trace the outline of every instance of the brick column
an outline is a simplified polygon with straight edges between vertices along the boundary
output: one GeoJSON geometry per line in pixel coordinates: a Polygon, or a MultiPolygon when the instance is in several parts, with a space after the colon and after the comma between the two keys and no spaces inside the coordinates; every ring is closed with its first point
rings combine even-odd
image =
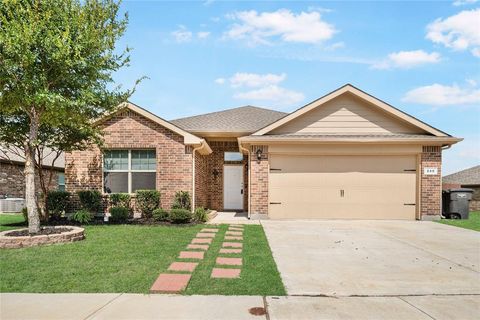
{"type": "Polygon", "coordinates": [[[442,189],[441,180],[441,165],[442,151],[440,146],[424,146],[421,155],[421,170],[420,174],[421,180],[421,204],[420,211],[422,220],[432,220],[439,219],[442,211],[441,207],[442,203],[441,198],[442,189]],[[424,171],[426,167],[431,168],[437,168],[437,174],[433,175],[426,175],[424,171]]]}
{"type": "Polygon", "coordinates": [[[268,153],[268,146],[264,146],[251,146],[251,159],[250,163],[251,177],[251,213],[268,214],[268,176],[269,172],[268,153]],[[262,150],[262,158],[258,161],[256,153],[258,149],[262,150]]]}

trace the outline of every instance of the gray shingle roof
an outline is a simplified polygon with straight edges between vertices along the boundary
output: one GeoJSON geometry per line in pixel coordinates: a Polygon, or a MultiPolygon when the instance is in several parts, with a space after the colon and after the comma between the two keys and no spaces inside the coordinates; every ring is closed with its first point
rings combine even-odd
{"type": "Polygon", "coordinates": [[[193,133],[204,132],[212,132],[210,133],[222,132],[252,133],[285,116],[286,113],[258,107],[250,106],[246,106],[189,117],[172,120],[170,122],[185,130],[193,133]]]}
{"type": "MultiPolygon", "coordinates": [[[[4,146],[0,146],[0,162],[4,162],[8,163],[13,162],[19,164],[25,163],[25,159],[22,155],[24,151],[16,148],[8,149],[4,146]]],[[[65,157],[62,152],[59,157],[55,159],[56,154],[57,153],[48,148],[45,148],[43,154],[42,161],[43,165],[49,167],[53,164],[55,168],[64,169],[65,167],[65,157]]]]}
{"type": "Polygon", "coordinates": [[[442,180],[443,183],[457,183],[463,185],[480,185],[480,165],[478,165],[473,167],[451,174],[443,177],[442,180]]]}

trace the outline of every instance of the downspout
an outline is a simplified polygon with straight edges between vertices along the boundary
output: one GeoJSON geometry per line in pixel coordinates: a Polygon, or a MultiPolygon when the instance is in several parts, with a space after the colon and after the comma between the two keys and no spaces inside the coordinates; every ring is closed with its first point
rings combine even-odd
{"type": "Polygon", "coordinates": [[[196,178],[195,166],[195,162],[196,158],[195,155],[196,151],[204,147],[205,141],[206,140],[202,140],[200,146],[193,148],[192,153],[192,205],[191,212],[194,213],[195,209],[195,185],[196,181],[195,176],[196,178]]]}
{"type": "Polygon", "coordinates": [[[251,195],[250,188],[251,190],[251,155],[250,150],[245,148],[239,143],[239,149],[247,152],[248,160],[247,166],[248,174],[248,188],[247,192],[248,192],[247,202],[248,204],[247,205],[248,209],[247,216],[250,221],[251,217],[251,205],[250,201],[251,195]]]}

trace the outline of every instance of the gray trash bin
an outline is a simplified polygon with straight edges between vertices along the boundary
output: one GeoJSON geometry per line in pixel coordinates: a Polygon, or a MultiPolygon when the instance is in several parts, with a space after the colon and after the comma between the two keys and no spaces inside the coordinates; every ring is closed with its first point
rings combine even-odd
{"type": "Polygon", "coordinates": [[[443,214],[446,218],[453,219],[469,219],[469,201],[471,200],[472,196],[474,190],[463,188],[458,189],[450,189],[442,191],[442,200],[443,214]]]}

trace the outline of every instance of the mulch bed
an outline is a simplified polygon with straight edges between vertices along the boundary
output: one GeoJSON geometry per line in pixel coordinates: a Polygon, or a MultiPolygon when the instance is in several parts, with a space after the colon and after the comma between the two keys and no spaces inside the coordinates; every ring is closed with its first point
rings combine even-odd
{"type": "Polygon", "coordinates": [[[48,235],[59,234],[67,232],[74,230],[70,228],[60,228],[46,227],[42,227],[39,232],[35,233],[29,233],[27,229],[16,231],[12,231],[8,233],[5,234],[5,236],[14,237],[31,236],[48,235]]]}

